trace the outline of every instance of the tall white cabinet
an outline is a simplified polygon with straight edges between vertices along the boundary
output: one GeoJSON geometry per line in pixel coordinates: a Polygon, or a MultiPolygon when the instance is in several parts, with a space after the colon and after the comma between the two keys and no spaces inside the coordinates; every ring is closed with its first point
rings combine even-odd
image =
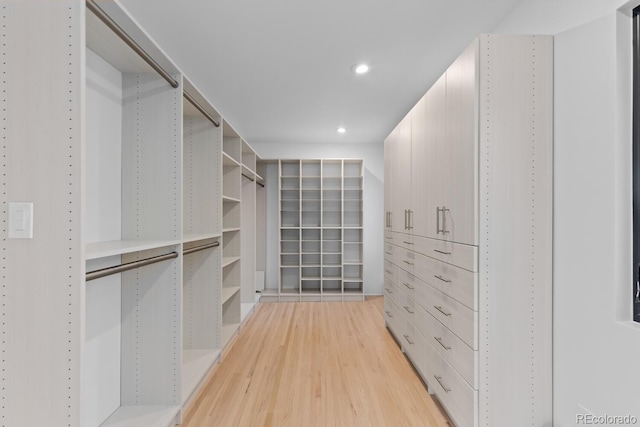
{"type": "Polygon", "coordinates": [[[34,2],[6,2],[2,7],[3,100],[1,137],[3,154],[1,202],[5,225],[10,202],[34,202],[34,234],[32,239],[9,239],[6,225],[1,234],[2,274],[0,401],[0,426],[165,427],[179,423],[184,412],[255,304],[256,239],[241,240],[256,233],[256,192],[243,179],[261,180],[255,171],[258,156],[116,1],[42,1],[34,2]],[[137,47],[133,48],[115,33],[125,32],[137,47]]]}
{"type": "Polygon", "coordinates": [[[429,387],[458,426],[499,427],[552,424],[551,393],[552,113],[552,37],[544,36],[481,35],[459,57],[385,140],[385,322],[429,387]]]}

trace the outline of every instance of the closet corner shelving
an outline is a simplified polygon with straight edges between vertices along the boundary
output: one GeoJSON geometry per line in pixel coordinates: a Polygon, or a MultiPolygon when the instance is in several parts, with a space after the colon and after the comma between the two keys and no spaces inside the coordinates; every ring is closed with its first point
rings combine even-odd
{"type": "Polygon", "coordinates": [[[280,257],[279,264],[279,287],[264,294],[265,301],[359,301],[364,300],[363,279],[363,217],[362,213],[363,181],[363,162],[359,159],[296,159],[278,161],[280,215],[279,220],[280,257]]]}

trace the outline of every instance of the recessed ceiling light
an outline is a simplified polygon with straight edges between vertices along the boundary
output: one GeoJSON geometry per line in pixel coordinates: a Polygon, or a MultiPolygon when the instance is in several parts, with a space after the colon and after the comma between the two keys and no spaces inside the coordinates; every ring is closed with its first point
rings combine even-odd
{"type": "Polygon", "coordinates": [[[364,64],[357,64],[352,67],[353,72],[357,74],[364,74],[368,72],[369,71],[369,67],[368,65],[363,63],[364,64]]]}
{"type": "Polygon", "coordinates": [[[341,127],[337,129],[337,132],[341,134],[342,134],[346,133],[346,129],[343,127],[341,127]]]}

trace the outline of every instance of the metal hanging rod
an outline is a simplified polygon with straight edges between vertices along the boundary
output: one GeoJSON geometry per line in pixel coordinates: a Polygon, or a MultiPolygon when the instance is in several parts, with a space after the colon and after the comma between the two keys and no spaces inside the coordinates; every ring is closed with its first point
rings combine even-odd
{"type": "Polygon", "coordinates": [[[186,249],[183,250],[183,255],[185,255],[200,251],[211,248],[220,246],[220,242],[217,241],[212,243],[208,244],[201,245],[186,249]]]}
{"type": "Polygon", "coordinates": [[[217,127],[219,127],[220,123],[203,108],[191,95],[186,92],[183,92],[184,97],[209,120],[217,127]]]}
{"type": "Polygon", "coordinates": [[[257,182],[255,183],[263,188],[265,187],[265,185],[259,182],[257,182]]]}
{"type": "Polygon", "coordinates": [[[172,252],[167,254],[156,256],[111,267],[92,271],[86,273],[86,281],[92,280],[119,273],[130,270],[178,257],[178,252],[172,252]]]}
{"type": "Polygon", "coordinates": [[[86,0],[87,8],[92,12],[108,27],[146,62],[159,74],[174,88],[178,87],[179,83],[166,71],[134,40],[108,15],[96,4],[94,0],[86,0]]]}
{"type": "Polygon", "coordinates": [[[243,173],[242,172],[242,176],[248,179],[253,182],[256,180],[254,178],[247,175],[243,173]]]}

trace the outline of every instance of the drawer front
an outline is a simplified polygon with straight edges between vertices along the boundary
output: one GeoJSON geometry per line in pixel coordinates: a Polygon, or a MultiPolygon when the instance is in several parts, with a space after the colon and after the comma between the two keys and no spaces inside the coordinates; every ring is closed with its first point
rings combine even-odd
{"type": "Polygon", "coordinates": [[[427,380],[430,392],[435,393],[450,416],[458,426],[474,426],[474,416],[478,409],[478,392],[472,389],[469,385],[434,348],[431,344],[427,342],[425,347],[427,360],[427,380]]]}
{"type": "Polygon", "coordinates": [[[414,251],[413,251],[398,247],[396,247],[394,254],[394,264],[404,270],[408,272],[413,274],[415,270],[416,262],[416,255],[414,251]]]}
{"type": "Polygon", "coordinates": [[[413,236],[413,250],[417,252],[465,269],[474,272],[478,272],[478,248],[475,246],[460,244],[447,241],[427,238],[417,236],[413,236]]]}
{"type": "Polygon", "coordinates": [[[423,376],[425,375],[426,359],[425,349],[426,341],[411,322],[407,321],[407,323],[401,338],[402,346],[413,365],[423,376]]]}
{"type": "Polygon", "coordinates": [[[474,389],[477,389],[477,381],[475,373],[476,360],[478,353],[471,348],[458,337],[420,306],[416,306],[414,318],[415,326],[424,337],[456,370],[474,389]]]}
{"type": "Polygon", "coordinates": [[[401,286],[396,284],[394,290],[396,297],[394,301],[397,305],[399,311],[405,318],[411,322],[413,322],[413,315],[415,311],[415,304],[413,299],[405,292],[401,286]]]}
{"type": "Polygon", "coordinates": [[[384,316],[387,327],[397,336],[403,336],[400,334],[401,330],[402,322],[404,321],[399,313],[396,305],[387,295],[385,290],[384,307],[384,316]]]}
{"type": "Polygon", "coordinates": [[[477,341],[477,333],[476,329],[477,319],[477,313],[449,296],[434,288],[427,285],[426,290],[426,301],[418,301],[429,313],[455,334],[474,350],[478,350],[477,341]]]}
{"type": "Polygon", "coordinates": [[[410,298],[415,299],[415,293],[418,286],[416,277],[412,274],[402,269],[397,268],[397,279],[395,282],[396,286],[403,290],[410,298]]]}
{"type": "Polygon", "coordinates": [[[393,263],[394,262],[394,258],[396,247],[396,246],[387,242],[385,242],[384,247],[384,258],[385,260],[393,263]]]}
{"type": "Polygon", "coordinates": [[[414,272],[417,277],[444,293],[450,296],[471,309],[477,311],[477,287],[478,274],[424,255],[415,253],[415,267],[414,272]]]}
{"type": "Polygon", "coordinates": [[[397,283],[397,267],[389,260],[385,259],[384,264],[384,273],[385,279],[389,279],[391,281],[395,283],[397,283]]]}

